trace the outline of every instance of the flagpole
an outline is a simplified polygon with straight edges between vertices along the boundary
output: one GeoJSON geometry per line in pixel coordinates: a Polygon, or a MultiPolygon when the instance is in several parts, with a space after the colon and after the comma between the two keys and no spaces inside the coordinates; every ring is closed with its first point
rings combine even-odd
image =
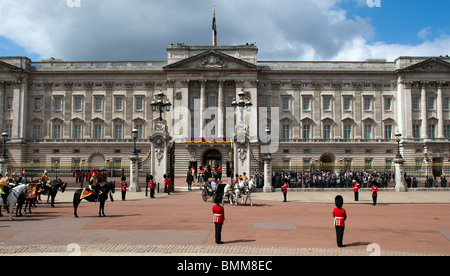
{"type": "Polygon", "coordinates": [[[216,23],[215,8],[215,4],[213,4],[213,23],[212,27],[213,37],[213,46],[217,46],[217,32],[216,23]]]}

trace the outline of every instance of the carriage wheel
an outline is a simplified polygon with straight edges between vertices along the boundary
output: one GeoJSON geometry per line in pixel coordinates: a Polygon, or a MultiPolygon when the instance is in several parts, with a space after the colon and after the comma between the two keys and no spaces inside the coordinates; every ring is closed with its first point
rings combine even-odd
{"type": "Polygon", "coordinates": [[[207,191],[206,190],[202,190],[202,198],[204,202],[206,202],[208,198],[207,191]]]}

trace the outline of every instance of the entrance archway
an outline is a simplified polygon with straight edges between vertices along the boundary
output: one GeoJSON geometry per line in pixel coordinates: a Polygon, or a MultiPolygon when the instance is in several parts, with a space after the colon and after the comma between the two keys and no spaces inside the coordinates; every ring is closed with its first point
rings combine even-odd
{"type": "Polygon", "coordinates": [[[105,166],[105,158],[101,155],[96,155],[92,157],[91,162],[90,162],[92,167],[96,169],[103,169],[105,166]]]}
{"type": "Polygon", "coordinates": [[[212,167],[218,166],[222,166],[222,154],[217,150],[213,150],[206,151],[203,157],[203,165],[205,166],[209,165],[212,167]]]}
{"type": "Polygon", "coordinates": [[[324,154],[320,159],[320,170],[323,171],[328,172],[332,172],[334,171],[335,163],[335,157],[331,154],[324,154]]]}

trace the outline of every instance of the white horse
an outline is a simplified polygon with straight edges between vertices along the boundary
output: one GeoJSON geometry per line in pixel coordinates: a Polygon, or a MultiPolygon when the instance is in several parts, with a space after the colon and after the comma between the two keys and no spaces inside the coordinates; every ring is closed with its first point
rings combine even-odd
{"type": "MultiPolygon", "coordinates": [[[[14,207],[16,204],[20,195],[22,194],[26,194],[28,190],[28,185],[23,184],[19,184],[19,185],[13,188],[11,188],[10,192],[7,198],[7,203],[9,206],[9,217],[10,221],[13,221],[13,211],[14,207]]],[[[4,198],[0,197],[0,206],[4,205],[3,199],[4,198]]]]}
{"type": "MultiPolygon", "coordinates": [[[[233,198],[235,197],[234,190],[231,189],[231,184],[227,184],[224,189],[223,197],[222,202],[223,205],[225,198],[228,198],[230,204],[233,205],[233,198]]],[[[237,204],[237,201],[236,202],[237,204]]]]}
{"type": "Polygon", "coordinates": [[[250,200],[250,205],[253,206],[251,198],[251,193],[255,190],[257,185],[256,186],[256,181],[253,179],[252,179],[247,182],[247,185],[245,189],[245,194],[246,196],[244,205],[245,204],[247,203],[247,200],[250,200]]]}

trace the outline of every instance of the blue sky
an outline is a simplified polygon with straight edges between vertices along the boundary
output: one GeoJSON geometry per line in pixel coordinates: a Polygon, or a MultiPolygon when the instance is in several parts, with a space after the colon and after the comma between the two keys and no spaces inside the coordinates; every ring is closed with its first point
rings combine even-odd
{"type": "Polygon", "coordinates": [[[70,8],[65,0],[1,0],[0,5],[0,56],[26,56],[35,61],[48,57],[55,57],[69,60],[166,60],[165,50],[170,43],[183,43],[193,45],[211,45],[212,3],[216,4],[219,45],[232,45],[256,42],[259,49],[259,60],[364,60],[368,58],[384,58],[391,60],[404,55],[433,56],[450,54],[450,1],[446,0],[380,0],[381,7],[369,7],[366,0],[191,0],[94,0],[80,0],[81,7],[70,8]]]}
{"type": "Polygon", "coordinates": [[[350,17],[359,16],[365,18],[369,18],[375,29],[375,35],[371,41],[382,41],[388,43],[417,44],[422,42],[425,39],[432,40],[444,35],[450,35],[450,1],[446,0],[428,0],[430,1],[421,0],[407,1],[403,0],[381,0],[381,7],[376,7],[370,8],[366,5],[358,4],[353,1],[347,1],[339,5],[345,9],[350,17]],[[423,30],[427,30],[424,38],[417,35],[423,30]]]}

